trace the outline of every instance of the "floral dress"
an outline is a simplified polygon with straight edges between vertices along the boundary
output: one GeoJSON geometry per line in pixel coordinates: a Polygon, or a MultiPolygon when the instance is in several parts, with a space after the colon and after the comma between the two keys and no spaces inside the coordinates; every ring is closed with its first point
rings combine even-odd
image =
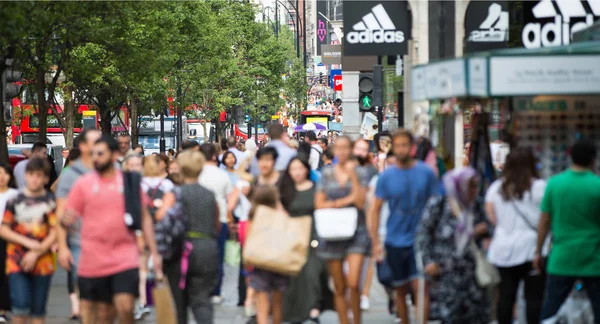
{"type": "MultiPolygon", "coordinates": [[[[441,197],[434,197],[428,203],[418,229],[416,240],[416,249],[422,253],[424,265],[435,263],[439,264],[441,268],[441,275],[435,278],[429,278],[431,303],[430,310],[430,318],[440,320],[446,324],[467,324],[490,323],[490,313],[489,302],[486,290],[479,287],[476,282],[475,273],[476,262],[474,256],[468,247],[459,255],[457,251],[454,236],[458,222],[445,198],[441,197]]],[[[485,221],[485,217],[480,203],[475,203],[473,225],[485,221]]]]}

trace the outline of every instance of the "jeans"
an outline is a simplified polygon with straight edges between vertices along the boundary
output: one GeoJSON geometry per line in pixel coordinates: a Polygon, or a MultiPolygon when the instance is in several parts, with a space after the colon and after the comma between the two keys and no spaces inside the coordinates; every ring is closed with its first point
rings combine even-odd
{"type": "Polygon", "coordinates": [[[594,313],[595,323],[600,324],[600,277],[574,277],[554,275],[548,275],[542,315],[542,320],[549,319],[556,315],[561,306],[570,293],[576,280],[580,280],[583,282],[583,286],[588,295],[594,313]]]}
{"type": "Polygon", "coordinates": [[[12,306],[12,313],[16,316],[29,316],[39,318],[44,318],[46,311],[46,306],[49,293],[52,275],[42,276],[28,274],[21,272],[9,274],[10,293],[12,306]]]}
{"type": "Polygon", "coordinates": [[[513,324],[513,308],[516,301],[517,290],[520,282],[524,279],[524,289],[526,304],[526,311],[527,323],[539,323],[543,299],[545,278],[545,274],[532,274],[532,262],[526,263],[512,267],[498,267],[501,278],[499,289],[500,294],[497,309],[498,324],[513,324]]]}
{"type": "Polygon", "coordinates": [[[74,293],[75,291],[75,287],[78,281],[78,265],[80,257],[81,249],[82,248],[78,245],[69,245],[69,247],[71,251],[74,263],[71,265],[71,269],[68,273],[68,290],[69,294],[74,293]]]}
{"type": "Polygon", "coordinates": [[[221,296],[221,288],[223,280],[224,274],[224,262],[225,248],[225,244],[228,238],[228,223],[221,223],[221,230],[219,234],[218,240],[219,258],[219,270],[218,283],[215,289],[212,293],[212,296],[221,296]]]}

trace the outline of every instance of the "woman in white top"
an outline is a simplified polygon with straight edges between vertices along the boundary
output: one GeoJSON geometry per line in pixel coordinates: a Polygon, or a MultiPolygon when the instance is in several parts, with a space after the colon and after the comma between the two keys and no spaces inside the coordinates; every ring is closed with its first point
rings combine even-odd
{"type": "MultiPolygon", "coordinates": [[[[18,190],[16,188],[15,179],[11,168],[7,164],[1,163],[0,166],[0,217],[4,215],[5,207],[7,202],[18,194],[18,190]]],[[[0,238],[0,315],[0,322],[6,322],[5,312],[10,312],[11,308],[8,283],[5,270],[6,258],[6,241],[0,238]]]]}
{"type": "Polygon", "coordinates": [[[536,166],[536,160],[531,149],[517,148],[508,155],[502,177],[491,185],[486,195],[486,210],[491,223],[496,225],[495,230],[488,252],[488,258],[491,263],[498,267],[501,277],[501,282],[499,286],[500,294],[497,309],[498,324],[513,323],[513,309],[520,280],[524,280],[526,305],[527,323],[539,323],[544,291],[545,274],[535,271],[532,265],[536,247],[537,235],[537,226],[541,212],[540,207],[547,182],[538,178],[536,166]]]}

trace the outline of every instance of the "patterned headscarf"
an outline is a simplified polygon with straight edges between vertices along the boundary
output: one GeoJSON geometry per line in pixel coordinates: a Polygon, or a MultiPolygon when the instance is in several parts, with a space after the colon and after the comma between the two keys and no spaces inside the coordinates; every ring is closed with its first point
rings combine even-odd
{"type": "Polygon", "coordinates": [[[474,218],[472,206],[474,202],[469,202],[468,196],[469,192],[469,184],[472,179],[478,177],[476,170],[470,167],[452,170],[444,175],[443,180],[447,200],[453,213],[458,221],[454,235],[457,255],[462,255],[472,238],[474,231],[474,218]]]}

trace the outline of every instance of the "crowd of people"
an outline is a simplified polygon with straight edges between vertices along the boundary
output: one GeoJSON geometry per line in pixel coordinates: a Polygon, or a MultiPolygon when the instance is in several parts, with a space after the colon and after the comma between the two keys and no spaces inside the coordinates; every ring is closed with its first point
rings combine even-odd
{"type": "Polygon", "coordinates": [[[291,218],[309,217],[312,224],[303,268],[293,276],[239,260],[239,303],[252,323],[318,323],[322,311],[336,310],[340,324],[362,323],[362,313],[370,309],[369,292],[374,276],[388,290],[390,315],[398,322],[410,324],[411,303],[421,321],[436,319],[446,323],[513,323],[519,282],[524,281],[527,324],[555,317],[576,281],[582,283],[600,324],[600,217],[600,178],[591,172],[596,156],[595,143],[580,139],[571,149],[572,168],[546,181],[538,177],[536,160],[531,150],[517,147],[509,155],[500,177],[481,196],[483,179],[473,167],[462,167],[446,172],[426,139],[415,139],[408,130],[378,134],[374,151],[369,141],[341,136],[320,136],[308,131],[300,141],[290,139],[282,124],[269,126],[269,142],[259,147],[253,142],[239,143],[234,137],[217,144],[183,141],[180,151],[144,156],[142,146],[132,149],[129,135],[110,138],[93,129],[80,133],[75,147],[65,151],[64,168],[51,183],[51,167],[43,144],[33,144],[31,157],[13,170],[3,164],[0,168],[0,206],[3,210],[0,251],[6,275],[0,294],[0,309],[11,313],[13,323],[43,323],[52,277],[57,263],[68,270],[72,319],[90,323],[133,323],[150,313],[146,286],[149,279],[168,281],[179,323],[187,323],[190,308],[196,323],[213,323],[214,305],[223,302],[222,287],[227,241],[239,241],[242,252],[249,238],[267,234],[251,230],[259,211],[268,208],[291,218]],[[328,219],[316,216],[346,217],[352,232],[341,240],[325,234],[328,219]]]}

